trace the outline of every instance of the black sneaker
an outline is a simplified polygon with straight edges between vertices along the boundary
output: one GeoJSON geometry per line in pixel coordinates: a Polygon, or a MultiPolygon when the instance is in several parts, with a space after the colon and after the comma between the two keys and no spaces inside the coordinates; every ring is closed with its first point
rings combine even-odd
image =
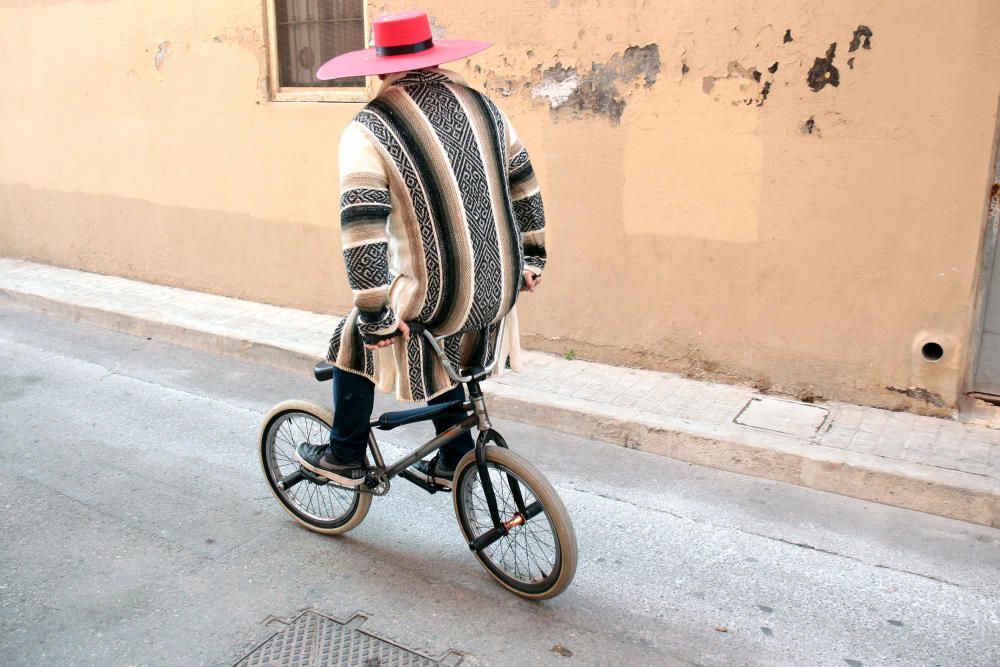
{"type": "Polygon", "coordinates": [[[330,447],[326,445],[316,445],[301,443],[296,450],[296,457],[303,467],[321,476],[341,484],[356,486],[365,476],[365,469],[361,463],[346,463],[339,460],[335,455],[330,447]]]}
{"type": "Polygon", "coordinates": [[[452,489],[455,469],[447,467],[438,457],[428,460],[421,460],[411,466],[413,474],[427,482],[443,488],[452,489]]]}

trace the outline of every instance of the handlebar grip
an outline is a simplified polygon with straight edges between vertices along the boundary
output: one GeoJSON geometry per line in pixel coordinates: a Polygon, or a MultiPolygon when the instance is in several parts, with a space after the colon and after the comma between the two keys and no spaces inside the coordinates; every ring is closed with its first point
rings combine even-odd
{"type": "Polygon", "coordinates": [[[416,335],[421,335],[426,328],[422,323],[414,321],[405,321],[406,324],[410,330],[411,336],[416,335]]]}

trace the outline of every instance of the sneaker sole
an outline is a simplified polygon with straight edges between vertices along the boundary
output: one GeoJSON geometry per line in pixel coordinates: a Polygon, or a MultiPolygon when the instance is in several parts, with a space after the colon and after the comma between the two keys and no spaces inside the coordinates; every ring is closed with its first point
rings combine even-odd
{"type": "Polygon", "coordinates": [[[412,467],[408,469],[412,474],[426,482],[442,488],[453,490],[453,481],[446,478],[433,477],[422,472],[415,468],[412,467]]]}
{"type": "Polygon", "coordinates": [[[349,487],[358,487],[365,483],[365,477],[355,478],[342,477],[331,472],[314,466],[309,463],[302,458],[297,451],[293,454],[302,467],[339,485],[349,487]]]}

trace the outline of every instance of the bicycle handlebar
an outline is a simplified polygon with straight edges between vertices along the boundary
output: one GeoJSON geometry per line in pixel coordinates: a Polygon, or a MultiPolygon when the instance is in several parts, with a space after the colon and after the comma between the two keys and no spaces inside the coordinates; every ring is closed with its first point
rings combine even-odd
{"type": "MultiPolygon", "coordinates": [[[[443,349],[438,343],[439,339],[432,334],[423,323],[412,321],[405,321],[411,335],[423,335],[439,359],[448,375],[456,382],[464,383],[475,379],[474,375],[465,376],[461,375],[455,370],[443,349]]],[[[499,361],[502,342],[505,331],[506,317],[500,321],[497,333],[496,341],[492,363],[483,369],[482,375],[486,376],[493,371],[499,361]]],[[[398,331],[396,335],[402,335],[398,331]]],[[[484,330],[488,332],[488,327],[484,330]]]]}

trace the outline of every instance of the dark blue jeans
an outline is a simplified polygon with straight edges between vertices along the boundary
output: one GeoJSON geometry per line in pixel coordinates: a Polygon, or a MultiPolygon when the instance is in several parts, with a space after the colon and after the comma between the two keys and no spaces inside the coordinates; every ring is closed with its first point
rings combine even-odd
{"type": "MultiPolygon", "coordinates": [[[[358,462],[363,459],[368,441],[369,426],[374,405],[374,384],[365,377],[336,368],[333,377],[334,418],[330,444],[336,457],[343,462],[358,462]]],[[[447,467],[454,467],[463,456],[475,446],[470,431],[440,447],[439,456],[447,467]]],[[[432,405],[466,398],[464,387],[459,385],[445,393],[427,402],[432,405]]],[[[441,433],[462,421],[462,416],[453,414],[433,419],[436,433],[441,433]]]]}

